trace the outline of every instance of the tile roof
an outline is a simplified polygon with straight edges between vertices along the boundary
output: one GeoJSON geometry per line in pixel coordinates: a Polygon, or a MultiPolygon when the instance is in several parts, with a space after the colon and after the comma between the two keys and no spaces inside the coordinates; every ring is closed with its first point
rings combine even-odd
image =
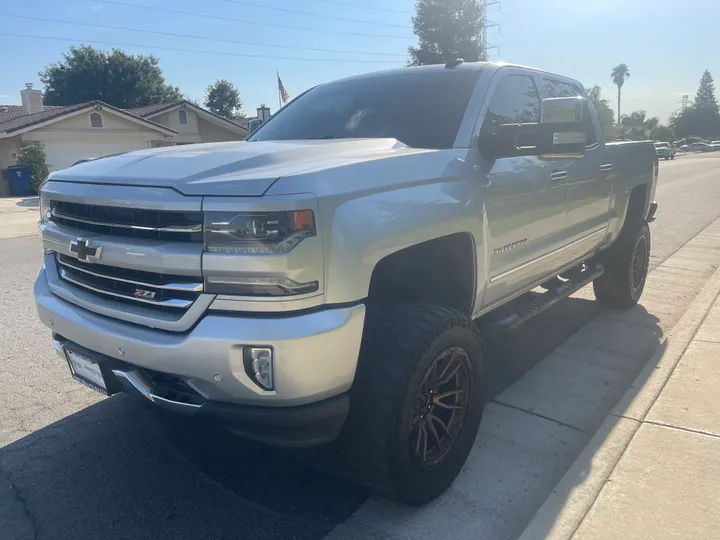
{"type": "Polygon", "coordinates": [[[32,114],[24,114],[23,106],[6,106],[11,109],[5,112],[0,118],[0,133],[15,131],[21,129],[55,118],[86,107],[93,102],[88,102],[69,106],[54,106],[44,107],[44,111],[32,114]]]}
{"type": "Polygon", "coordinates": [[[181,101],[159,104],[150,105],[141,107],[126,109],[125,110],[130,113],[140,117],[144,117],[162,110],[171,108],[184,102],[185,101],[181,101]]]}
{"type": "MultiPolygon", "coordinates": [[[[22,105],[0,105],[0,124],[16,118],[21,116],[25,116],[26,114],[22,105]]],[[[44,112],[47,110],[53,109],[64,108],[61,106],[44,106],[44,112]]]]}
{"type": "Polygon", "coordinates": [[[12,117],[8,120],[0,123],[0,133],[9,133],[64,116],[64,115],[90,107],[97,106],[123,114],[134,117],[141,121],[176,135],[177,131],[148,119],[140,117],[128,111],[114,107],[98,100],[95,100],[68,106],[52,106],[46,107],[44,111],[32,114],[12,117]]]}
{"type": "Polygon", "coordinates": [[[25,114],[22,106],[16,105],[0,106],[0,133],[6,133],[29,127],[35,124],[41,123],[87,107],[94,104],[113,110],[134,116],[144,121],[171,131],[176,131],[152,121],[148,117],[157,114],[162,111],[181,105],[186,105],[190,107],[200,109],[206,113],[247,131],[248,124],[246,119],[230,120],[220,116],[206,109],[184,100],[129,109],[118,109],[100,101],[93,101],[67,106],[45,106],[43,111],[29,115],[25,114]]]}

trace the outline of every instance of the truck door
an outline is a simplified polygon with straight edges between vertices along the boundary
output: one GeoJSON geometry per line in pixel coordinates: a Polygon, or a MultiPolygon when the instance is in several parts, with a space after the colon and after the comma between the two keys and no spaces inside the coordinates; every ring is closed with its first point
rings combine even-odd
{"type": "MultiPolygon", "coordinates": [[[[524,287],[552,273],[559,264],[557,254],[564,242],[564,230],[566,207],[566,174],[557,168],[553,162],[541,160],[538,156],[517,156],[515,151],[510,156],[493,159],[480,159],[476,168],[483,177],[482,199],[487,219],[487,275],[483,284],[486,288],[482,305],[486,307],[512,295],[524,287]]],[[[480,117],[482,121],[479,131],[479,141],[498,124],[539,123],[541,103],[534,77],[522,69],[503,68],[493,77],[480,117]]]]}
{"type": "MultiPolygon", "coordinates": [[[[602,241],[605,235],[610,216],[610,199],[612,191],[612,165],[609,159],[609,153],[602,142],[599,133],[599,125],[594,115],[588,111],[587,121],[588,135],[588,144],[584,157],[566,161],[568,202],[565,226],[567,232],[568,256],[579,257],[595,249],[602,241]]],[[[541,95],[543,99],[553,97],[572,97],[585,94],[574,82],[557,80],[550,77],[542,77],[540,81],[541,95]]]]}

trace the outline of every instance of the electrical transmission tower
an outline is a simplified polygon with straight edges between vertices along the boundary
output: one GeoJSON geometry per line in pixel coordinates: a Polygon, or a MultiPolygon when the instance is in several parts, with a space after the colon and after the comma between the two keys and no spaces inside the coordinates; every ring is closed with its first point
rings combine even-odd
{"type": "Polygon", "coordinates": [[[498,55],[500,51],[499,46],[493,44],[488,41],[488,31],[490,28],[497,27],[500,31],[500,25],[497,23],[488,19],[488,7],[495,5],[500,5],[500,0],[479,0],[481,6],[483,17],[484,26],[483,29],[483,43],[485,54],[491,49],[496,49],[498,55]]]}

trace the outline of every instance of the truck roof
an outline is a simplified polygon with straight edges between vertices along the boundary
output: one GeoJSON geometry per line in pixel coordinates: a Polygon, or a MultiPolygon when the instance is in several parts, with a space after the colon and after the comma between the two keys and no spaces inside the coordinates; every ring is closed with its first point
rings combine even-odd
{"type": "Polygon", "coordinates": [[[580,84],[578,81],[569,77],[523,65],[503,62],[479,62],[464,62],[453,67],[447,67],[443,64],[439,64],[419,66],[413,66],[380,71],[361,74],[341,79],[332,82],[356,80],[364,80],[392,76],[415,76],[419,74],[430,76],[435,73],[439,76],[459,71],[472,71],[491,70],[495,71],[504,68],[512,67],[527,70],[580,84]]]}

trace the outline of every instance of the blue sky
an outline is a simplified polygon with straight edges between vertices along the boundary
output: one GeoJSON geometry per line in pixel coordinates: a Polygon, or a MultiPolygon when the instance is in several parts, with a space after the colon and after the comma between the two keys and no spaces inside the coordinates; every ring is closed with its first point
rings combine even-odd
{"type": "MultiPolygon", "coordinates": [[[[144,9],[93,0],[34,0],[27,2],[0,0],[0,103],[18,104],[25,81],[39,84],[38,71],[48,64],[60,60],[63,52],[72,44],[88,43],[100,48],[113,48],[97,41],[127,44],[118,47],[130,52],[157,55],[168,83],[178,85],[187,96],[202,100],[205,87],[217,78],[228,78],[240,88],[246,114],[252,114],[261,103],[277,109],[276,69],[291,97],[318,83],[364,72],[404,66],[407,47],[415,43],[410,22],[414,0],[337,0],[376,9],[343,6],[321,0],[108,0],[114,2],[202,14],[206,17],[144,9]],[[209,37],[214,39],[260,43],[286,47],[266,47],[13,18],[7,14],[209,37]],[[232,53],[238,56],[164,50],[152,46],[232,53]],[[63,38],[58,40],[10,36],[2,33],[63,38]],[[263,25],[259,23],[324,30],[330,33],[263,25]],[[364,53],[307,51],[299,47],[364,53]],[[292,10],[321,15],[325,18],[281,11],[292,10]],[[376,24],[337,20],[330,17],[368,21],[376,24]]],[[[575,78],[587,85],[600,84],[616,110],[616,91],[609,78],[612,67],[621,61],[629,65],[632,74],[624,89],[623,112],[643,109],[665,121],[685,93],[693,97],[703,71],[708,68],[720,82],[720,55],[717,50],[717,23],[720,19],[720,1],[702,0],[684,4],[675,0],[502,0],[499,13],[496,6],[490,8],[490,18],[501,26],[490,31],[490,40],[501,47],[490,58],[534,66],[575,78]]]]}

